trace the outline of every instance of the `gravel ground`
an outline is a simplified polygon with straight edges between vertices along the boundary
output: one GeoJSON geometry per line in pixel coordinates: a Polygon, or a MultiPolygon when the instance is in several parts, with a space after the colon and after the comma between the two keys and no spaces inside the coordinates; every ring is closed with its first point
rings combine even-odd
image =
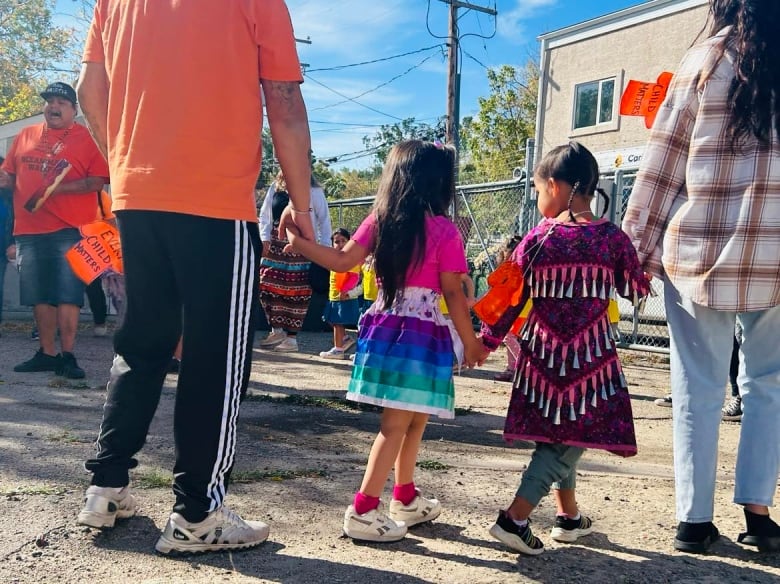
{"type": "Polygon", "coordinates": [[[228,503],[245,517],[265,520],[272,526],[269,541],[254,550],[171,559],[156,555],[152,549],[170,510],[173,455],[171,422],[176,376],[169,377],[133,482],[141,507],[138,515],[105,532],[79,526],[74,522],[88,478],[81,465],[92,453],[104,397],[104,385],[111,356],[111,339],[90,337],[86,328],[78,341],[77,356],[89,375],[83,382],[70,382],[45,374],[17,374],[11,367],[30,357],[37,347],[29,338],[29,323],[5,323],[0,340],[0,533],[0,582],[6,583],[363,582],[436,583],[543,582],[676,582],[780,582],[780,554],[762,555],[735,543],[737,534],[744,529],[740,508],[731,503],[734,462],[740,424],[722,423],[715,520],[724,537],[704,556],[679,554],[671,549],[675,526],[671,450],[671,411],[652,404],[668,390],[668,367],[661,357],[640,353],[623,353],[628,381],[631,385],[640,453],[628,460],[592,450],[583,457],[578,480],[578,499],[583,510],[594,519],[597,532],[575,544],[557,544],[548,537],[555,511],[551,500],[545,498],[534,516],[534,528],[548,549],[534,559],[509,552],[487,534],[498,510],[510,502],[532,445],[508,447],[500,437],[510,384],[494,382],[491,375],[503,368],[504,352],[492,356],[484,368],[456,377],[458,417],[450,421],[431,420],[421,452],[417,485],[442,501],[445,509],[437,521],[413,529],[401,543],[361,546],[340,535],[343,511],[360,481],[366,457],[378,426],[378,413],[351,409],[343,399],[350,363],[324,361],[313,355],[331,345],[328,333],[302,333],[300,353],[280,355],[256,349],[249,397],[242,406],[237,461],[228,503]]]}

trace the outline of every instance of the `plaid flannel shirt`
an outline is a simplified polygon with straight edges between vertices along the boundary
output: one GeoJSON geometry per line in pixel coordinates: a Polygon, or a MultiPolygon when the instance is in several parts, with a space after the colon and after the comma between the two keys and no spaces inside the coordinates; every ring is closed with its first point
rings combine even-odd
{"type": "Polygon", "coordinates": [[[727,51],[720,59],[722,43],[728,28],[714,36],[691,48],[684,57],[655,120],[622,224],[637,250],[640,261],[646,271],[657,276],[666,275],[682,295],[699,304],[715,309],[741,312],[767,309],[780,304],[780,144],[774,130],[769,145],[763,145],[751,136],[732,154],[727,135],[727,94],[734,75],[734,55],[727,51]]]}

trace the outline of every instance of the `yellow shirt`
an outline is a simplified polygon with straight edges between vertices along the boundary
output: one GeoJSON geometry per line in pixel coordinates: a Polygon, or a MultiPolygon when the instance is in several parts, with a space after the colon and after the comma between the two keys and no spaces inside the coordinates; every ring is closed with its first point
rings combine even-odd
{"type": "Polygon", "coordinates": [[[374,269],[366,267],[364,263],[362,267],[363,283],[362,281],[363,289],[363,296],[365,300],[374,301],[378,298],[378,284],[376,278],[376,273],[374,269]]]}
{"type": "MultiPolygon", "coordinates": [[[[338,273],[330,270],[329,279],[329,301],[340,301],[340,291],[336,287],[336,277],[338,273]]],[[[351,269],[347,272],[352,273],[361,274],[361,266],[356,266],[351,269]]]]}

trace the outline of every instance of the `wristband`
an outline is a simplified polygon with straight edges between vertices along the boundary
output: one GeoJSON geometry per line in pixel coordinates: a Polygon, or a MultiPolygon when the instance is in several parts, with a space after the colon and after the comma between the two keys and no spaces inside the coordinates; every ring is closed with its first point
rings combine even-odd
{"type": "Polygon", "coordinates": [[[299,210],[295,208],[291,203],[289,206],[293,213],[309,213],[313,211],[313,207],[312,209],[311,207],[306,210],[299,210]]]}

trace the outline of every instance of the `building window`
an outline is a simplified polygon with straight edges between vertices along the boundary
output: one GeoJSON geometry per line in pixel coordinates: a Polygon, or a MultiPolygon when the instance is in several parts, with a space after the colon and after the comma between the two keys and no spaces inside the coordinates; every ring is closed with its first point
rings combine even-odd
{"type": "Polygon", "coordinates": [[[616,81],[614,77],[606,79],[579,84],[575,88],[574,121],[574,129],[593,127],[613,122],[614,112],[614,98],[616,81]]]}

